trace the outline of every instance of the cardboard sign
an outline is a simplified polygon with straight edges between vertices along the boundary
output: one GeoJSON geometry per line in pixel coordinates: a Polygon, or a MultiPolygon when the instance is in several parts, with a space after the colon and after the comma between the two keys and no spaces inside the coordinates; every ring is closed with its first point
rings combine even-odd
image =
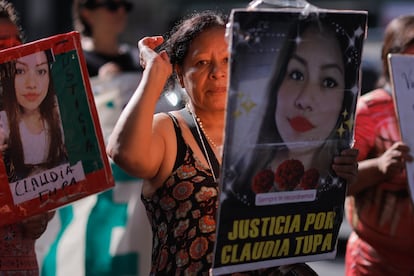
{"type": "Polygon", "coordinates": [[[234,9],[231,14],[230,23],[227,31],[231,54],[224,151],[220,183],[221,189],[213,270],[216,275],[303,262],[335,258],[338,234],[343,218],[343,208],[346,192],[346,181],[338,177],[332,169],[333,157],[353,144],[354,114],[360,89],[359,82],[362,47],[366,36],[367,11],[348,11],[318,10],[305,13],[300,9],[234,9]]]}
{"type": "MultiPolygon", "coordinates": [[[[400,133],[403,141],[412,149],[414,149],[414,129],[412,124],[414,116],[414,56],[410,55],[396,54],[389,54],[388,59],[389,71],[391,75],[392,90],[395,108],[399,123],[400,133]]],[[[414,162],[406,162],[406,171],[412,200],[414,201],[413,193],[414,189],[414,162]]]]}
{"type": "Polygon", "coordinates": [[[65,33],[1,51],[0,60],[1,87],[0,106],[0,142],[2,149],[2,156],[0,164],[0,212],[2,217],[1,224],[10,224],[36,214],[62,206],[89,195],[106,190],[114,186],[114,182],[105,149],[102,133],[95,106],[80,42],[80,35],[76,32],[65,33]]]}

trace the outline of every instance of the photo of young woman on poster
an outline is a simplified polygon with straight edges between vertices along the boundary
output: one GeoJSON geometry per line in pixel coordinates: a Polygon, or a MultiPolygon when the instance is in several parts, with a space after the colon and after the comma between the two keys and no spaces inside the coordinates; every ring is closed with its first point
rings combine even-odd
{"type": "Polygon", "coordinates": [[[64,143],[64,135],[51,73],[51,69],[54,59],[52,51],[46,50],[27,55],[1,65],[2,109],[0,113],[1,133],[3,156],[7,170],[9,182],[13,182],[35,174],[43,170],[49,169],[67,162],[67,153],[64,143]]]}
{"type": "Polygon", "coordinates": [[[256,195],[265,193],[291,191],[315,190],[313,200],[315,199],[317,189],[323,189],[330,185],[341,185],[344,181],[338,178],[332,167],[334,157],[340,155],[341,151],[350,147],[353,140],[353,115],[358,92],[359,68],[362,42],[364,38],[364,29],[353,21],[349,25],[339,17],[320,14],[295,21],[291,25],[291,29],[280,49],[279,56],[272,72],[265,94],[264,114],[258,121],[259,127],[256,143],[249,157],[250,161],[243,160],[237,171],[238,176],[233,183],[232,191],[240,201],[254,205],[256,195]]]}

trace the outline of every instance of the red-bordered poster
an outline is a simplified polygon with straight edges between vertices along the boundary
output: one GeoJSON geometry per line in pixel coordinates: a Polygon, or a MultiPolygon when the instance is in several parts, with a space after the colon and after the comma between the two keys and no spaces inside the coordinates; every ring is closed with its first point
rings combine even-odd
{"type": "Polygon", "coordinates": [[[100,192],[113,187],[114,181],[106,154],[101,130],[92,94],[81,46],[79,33],[72,32],[54,36],[2,51],[0,55],[0,145],[2,157],[0,163],[0,202],[1,224],[9,224],[35,214],[56,208],[92,194],[100,192]]]}
{"type": "Polygon", "coordinates": [[[331,167],[334,155],[353,144],[354,116],[356,104],[360,89],[360,68],[362,48],[366,34],[367,12],[355,11],[284,9],[234,9],[231,14],[228,32],[231,54],[225,142],[221,178],[221,193],[213,271],[215,275],[331,258],[335,257],[338,234],[343,217],[343,208],[346,192],[346,184],[344,180],[336,176],[331,167]]]}

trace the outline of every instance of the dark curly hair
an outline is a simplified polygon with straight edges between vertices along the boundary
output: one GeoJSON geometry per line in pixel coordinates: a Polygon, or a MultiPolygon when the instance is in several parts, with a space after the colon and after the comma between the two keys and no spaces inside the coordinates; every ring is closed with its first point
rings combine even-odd
{"type": "MultiPolygon", "coordinates": [[[[223,13],[219,11],[207,10],[201,12],[197,12],[189,15],[178,22],[165,37],[166,39],[164,43],[160,46],[158,50],[166,50],[169,56],[171,64],[174,65],[182,66],[187,55],[190,46],[193,40],[206,30],[215,27],[220,27],[225,28],[227,23],[228,17],[223,13]]],[[[178,78],[174,72],[167,83],[167,88],[173,88],[178,78]]]]}

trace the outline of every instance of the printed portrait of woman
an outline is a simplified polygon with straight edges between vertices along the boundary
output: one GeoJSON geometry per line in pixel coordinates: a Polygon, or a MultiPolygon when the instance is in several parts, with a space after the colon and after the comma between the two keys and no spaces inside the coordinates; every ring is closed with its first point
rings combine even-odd
{"type": "Polygon", "coordinates": [[[3,143],[3,155],[10,183],[27,177],[67,162],[67,153],[64,143],[64,135],[51,73],[54,57],[51,50],[46,50],[27,55],[1,65],[1,80],[3,109],[0,113],[0,121],[2,128],[1,134],[3,143]]]}
{"type": "Polygon", "coordinates": [[[279,57],[273,69],[265,94],[264,116],[260,117],[257,142],[248,162],[242,161],[244,168],[238,167],[239,178],[234,183],[237,187],[232,188],[238,198],[251,203],[257,194],[276,192],[321,189],[331,185],[341,185],[343,181],[336,177],[331,167],[334,156],[339,155],[342,150],[351,146],[353,139],[353,117],[358,91],[360,57],[364,31],[358,21],[349,23],[339,17],[323,13],[293,22],[279,53],[279,57]]]}

